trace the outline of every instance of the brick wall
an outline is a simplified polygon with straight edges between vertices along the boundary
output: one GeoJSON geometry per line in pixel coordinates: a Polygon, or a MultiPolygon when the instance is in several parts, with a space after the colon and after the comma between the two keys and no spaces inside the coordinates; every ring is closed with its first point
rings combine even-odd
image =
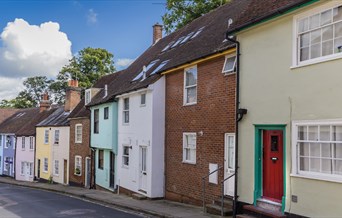
{"type": "MultiPolygon", "coordinates": [[[[208,174],[209,170],[209,163],[215,163],[222,167],[224,163],[224,133],[233,133],[235,130],[235,74],[229,75],[223,75],[222,70],[224,62],[224,56],[198,65],[197,66],[198,77],[197,88],[197,104],[190,106],[183,106],[184,71],[182,70],[172,73],[166,75],[166,181],[166,198],[172,200],[186,203],[197,204],[201,204],[202,196],[202,177],[208,174]],[[183,157],[183,132],[197,132],[196,155],[196,165],[182,163],[183,157]],[[197,133],[203,130],[203,136],[197,133]]],[[[221,186],[211,184],[207,186],[207,194],[206,199],[208,202],[220,196],[221,186]]],[[[219,181],[223,180],[223,170],[219,174],[219,181]]]]}
{"type": "MultiPolygon", "coordinates": [[[[86,157],[92,158],[91,157],[91,150],[89,145],[90,143],[90,136],[89,138],[90,130],[90,120],[86,118],[82,118],[78,119],[74,119],[70,120],[70,156],[69,158],[70,162],[69,177],[69,181],[71,185],[75,185],[84,186],[85,184],[85,173],[86,157]],[[74,174],[75,170],[75,156],[78,155],[82,157],[82,171],[81,176],[76,175],[74,174]],[[78,124],[82,124],[82,143],[75,143],[75,125],[78,124]]],[[[93,181],[92,178],[91,181],[93,181]]]]}

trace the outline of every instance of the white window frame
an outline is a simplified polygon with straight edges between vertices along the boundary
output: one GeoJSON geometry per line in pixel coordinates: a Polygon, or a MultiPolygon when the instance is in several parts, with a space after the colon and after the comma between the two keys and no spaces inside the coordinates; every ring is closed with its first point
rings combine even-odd
{"type": "Polygon", "coordinates": [[[128,125],[130,121],[129,111],[130,107],[130,98],[128,97],[124,98],[123,99],[123,108],[122,106],[123,110],[123,114],[122,112],[123,116],[123,124],[128,125]],[[128,108],[125,108],[125,102],[126,98],[128,102],[128,108]],[[128,115],[128,120],[126,120],[126,112],[128,115]]]}
{"type": "Polygon", "coordinates": [[[108,120],[109,118],[109,107],[104,107],[103,112],[104,110],[104,117],[103,115],[104,120],[108,120]]]}
{"type": "Polygon", "coordinates": [[[30,142],[29,147],[29,149],[32,150],[34,150],[34,144],[33,146],[34,142],[33,140],[34,140],[32,136],[30,136],[29,142],[30,140],[29,144],[30,142]]]}
{"type": "Polygon", "coordinates": [[[25,150],[25,138],[26,137],[22,136],[22,150],[25,150]]]}
{"type": "Polygon", "coordinates": [[[234,74],[236,71],[236,65],[237,61],[236,54],[229,54],[231,55],[226,55],[225,57],[225,61],[223,66],[222,73],[226,75],[230,74],[234,74]],[[235,57],[234,64],[232,68],[226,71],[225,72],[225,67],[227,63],[228,59],[232,58],[235,57]]]}
{"type": "Polygon", "coordinates": [[[75,127],[75,143],[82,143],[83,133],[83,125],[81,124],[76,124],[75,127]],[[80,133],[78,133],[79,128],[78,130],[79,127],[80,129],[80,133]]]}
{"type": "Polygon", "coordinates": [[[55,131],[54,129],[54,145],[59,145],[60,134],[60,130],[56,129],[55,131]]]}
{"type": "Polygon", "coordinates": [[[183,153],[183,163],[194,164],[196,164],[197,154],[196,156],[197,144],[197,134],[193,132],[185,132],[187,133],[183,133],[183,153]],[[195,143],[194,148],[189,147],[187,144],[187,136],[191,136],[195,137],[195,143]],[[187,159],[187,151],[188,149],[190,153],[191,150],[194,150],[194,159],[190,160],[187,159]]]}
{"type": "Polygon", "coordinates": [[[53,175],[58,176],[59,174],[59,160],[54,160],[54,162],[53,175]]]}
{"type": "MultiPolygon", "coordinates": [[[[302,19],[325,11],[342,5],[340,1],[329,1],[329,2],[313,9],[300,14],[293,17],[293,51],[292,68],[300,67],[314,64],[328,61],[342,58],[342,52],[325,56],[317,57],[319,58],[309,59],[304,61],[300,61],[300,57],[299,40],[300,40],[298,30],[298,21],[302,19]]],[[[321,29],[321,27],[320,27],[316,29],[321,29]]]]}
{"type": "Polygon", "coordinates": [[[147,95],[145,91],[144,93],[141,93],[140,96],[140,105],[141,107],[145,107],[146,105],[146,99],[147,95]],[[144,99],[144,101],[144,102],[141,101],[144,99]],[[143,99],[143,95],[144,97],[143,99]]]}
{"type": "Polygon", "coordinates": [[[3,171],[7,171],[5,172],[9,171],[7,170],[7,166],[9,165],[8,161],[10,161],[10,157],[6,157],[5,155],[4,160],[4,166],[3,171]]]}
{"type": "MultiPolygon", "coordinates": [[[[335,174],[331,174],[316,172],[302,171],[299,167],[299,148],[298,143],[302,141],[298,139],[298,127],[301,126],[342,126],[342,119],[337,119],[339,120],[313,120],[293,121],[292,124],[292,165],[292,169],[291,176],[295,177],[299,177],[326,181],[337,182],[342,183],[342,175],[335,174]]],[[[340,142],[339,140],[338,142],[332,141],[324,141],[321,143],[336,143],[340,142]]],[[[332,157],[332,159],[339,159],[341,158],[336,158],[332,157]]],[[[318,134],[320,135],[320,133],[318,130],[318,134]]],[[[315,142],[317,141],[312,141],[315,142]]]]}
{"type": "Polygon", "coordinates": [[[129,167],[130,156],[130,152],[131,146],[126,144],[125,144],[121,147],[123,148],[122,153],[122,167],[127,168],[129,167]],[[125,148],[127,148],[128,154],[125,153],[125,148]],[[126,161],[127,159],[127,163],[126,165],[126,161]]]}
{"type": "Polygon", "coordinates": [[[87,89],[86,91],[85,89],[85,105],[89,104],[91,101],[91,89],[87,89]]]}
{"type": "Polygon", "coordinates": [[[6,135],[5,140],[5,144],[4,148],[9,148],[7,147],[11,146],[12,142],[11,140],[11,136],[10,135],[6,135]]]}
{"type": "Polygon", "coordinates": [[[25,163],[27,162],[21,162],[21,168],[20,175],[24,176],[22,175],[24,175],[24,171],[25,163]]]}
{"type": "Polygon", "coordinates": [[[79,176],[83,175],[82,174],[82,157],[78,155],[76,155],[75,157],[75,161],[74,165],[75,163],[74,170],[74,175],[79,176]],[[78,174],[76,173],[76,169],[79,168],[80,173],[78,174]]]}
{"type": "Polygon", "coordinates": [[[50,130],[46,129],[44,131],[44,144],[49,144],[49,131],[50,130]]]}
{"type": "Polygon", "coordinates": [[[43,172],[46,173],[48,172],[48,164],[49,166],[48,162],[48,158],[44,158],[43,161],[43,172]]]}
{"type": "Polygon", "coordinates": [[[197,104],[197,99],[198,95],[197,91],[199,90],[197,89],[198,83],[198,70],[197,65],[195,65],[184,69],[184,81],[183,100],[183,104],[184,106],[197,104]],[[197,80],[195,85],[192,85],[186,86],[186,72],[191,69],[195,69],[196,71],[196,75],[197,79],[195,80],[197,80]],[[196,100],[193,102],[187,102],[187,97],[188,89],[193,88],[195,87],[196,89],[196,100]]]}
{"type": "Polygon", "coordinates": [[[29,164],[30,171],[29,174],[31,178],[33,175],[33,169],[34,167],[33,162],[29,162],[28,164],[29,164]]]}

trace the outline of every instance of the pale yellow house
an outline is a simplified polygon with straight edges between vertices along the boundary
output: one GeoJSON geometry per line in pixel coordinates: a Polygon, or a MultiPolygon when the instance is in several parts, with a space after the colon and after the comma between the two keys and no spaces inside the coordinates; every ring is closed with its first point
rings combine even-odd
{"type": "Polygon", "coordinates": [[[341,101],[342,89],[342,1],[277,0],[249,1],[241,0],[238,4],[249,4],[239,21],[231,21],[227,36],[236,36],[240,44],[240,90],[240,107],[249,110],[239,123],[238,154],[239,165],[238,178],[238,202],[253,205],[244,207],[245,211],[263,209],[271,213],[294,214],[309,217],[342,217],[342,105],[341,101]]]}

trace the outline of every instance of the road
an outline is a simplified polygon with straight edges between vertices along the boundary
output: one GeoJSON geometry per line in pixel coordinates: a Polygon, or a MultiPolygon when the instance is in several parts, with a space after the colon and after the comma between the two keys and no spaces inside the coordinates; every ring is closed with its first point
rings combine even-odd
{"type": "Polygon", "coordinates": [[[27,218],[64,218],[62,217],[85,218],[134,218],[141,217],[139,215],[118,210],[104,206],[79,199],[47,191],[39,190],[4,184],[0,184],[0,218],[20,218],[18,217],[27,218]]]}

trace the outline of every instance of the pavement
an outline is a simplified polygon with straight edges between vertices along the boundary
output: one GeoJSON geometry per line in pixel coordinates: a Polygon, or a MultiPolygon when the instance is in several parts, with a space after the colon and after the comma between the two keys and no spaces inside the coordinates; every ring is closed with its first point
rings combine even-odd
{"type": "Polygon", "coordinates": [[[10,184],[20,186],[45,190],[59,193],[80,198],[86,200],[106,205],[115,207],[120,209],[129,210],[155,217],[163,217],[167,218],[171,217],[194,218],[217,218],[221,216],[218,216],[204,213],[202,207],[179,203],[171,201],[165,200],[136,200],[129,196],[122,194],[115,194],[111,192],[107,191],[97,190],[58,184],[52,184],[35,182],[17,181],[12,178],[8,177],[0,177],[0,183],[10,184]]]}

